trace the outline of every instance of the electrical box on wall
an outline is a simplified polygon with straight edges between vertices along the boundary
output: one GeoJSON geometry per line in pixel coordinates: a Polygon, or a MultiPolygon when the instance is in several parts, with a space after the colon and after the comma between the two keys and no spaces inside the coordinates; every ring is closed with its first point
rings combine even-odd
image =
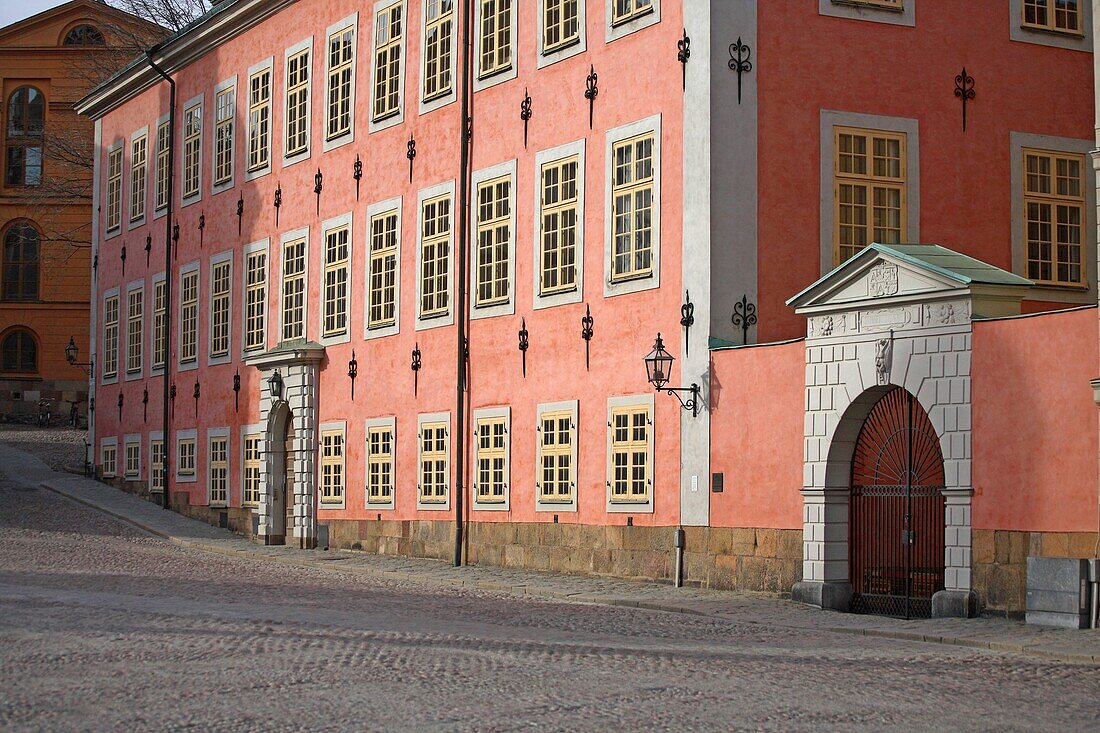
{"type": "Polygon", "coordinates": [[[1027,557],[1026,603],[1026,620],[1028,624],[1079,629],[1088,628],[1090,618],[1089,591],[1089,561],[1085,559],[1066,558],[1027,557]]]}

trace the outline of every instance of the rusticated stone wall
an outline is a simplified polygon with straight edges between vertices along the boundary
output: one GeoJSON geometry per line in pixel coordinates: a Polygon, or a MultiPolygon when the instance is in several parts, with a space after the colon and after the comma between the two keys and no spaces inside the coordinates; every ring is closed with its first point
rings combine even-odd
{"type": "Polygon", "coordinates": [[[1083,532],[1037,532],[997,530],[973,530],[973,587],[985,612],[1015,616],[1023,615],[1026,607],[1026,562],[1028,556],[1086,558],[1095,556],[1097,533],[1083,532]]]}

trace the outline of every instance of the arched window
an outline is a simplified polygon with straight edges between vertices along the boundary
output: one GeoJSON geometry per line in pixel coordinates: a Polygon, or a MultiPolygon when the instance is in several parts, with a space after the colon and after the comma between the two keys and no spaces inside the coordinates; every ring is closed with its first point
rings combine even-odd
{"type": "Polygon", "coordinates": [[[32,333],[27,330],[16,328],[5,335],[0,343],[0,371],[5,372],[33,373],[37,372],[37,343],[32,333]]]}
{"type": "Polygon", "coordinates": [[[42,173],[42,141],[45,113],[45,97],[37,88],[25,86],[15,90],[9,98],[7,108],[7,117],[6,184],[36,186],[40,184],[42,173]]]}
{"type": "Polygon", "coordinates": [[[96,27],[89,25],[79,25],[69,31],[64,40],[63,45],[88,46],[100,46],[105,45],[104,37],[96,27]]]}
{"type": "Polygon", "coordinates": [[[0,299],[7,301],[29,301],[37,300],[39,296],[39,255],[40,235],[34,227],[25,222],[17,222],[8,228],[3,239],[3,259],[0,268],[0,299]]]}

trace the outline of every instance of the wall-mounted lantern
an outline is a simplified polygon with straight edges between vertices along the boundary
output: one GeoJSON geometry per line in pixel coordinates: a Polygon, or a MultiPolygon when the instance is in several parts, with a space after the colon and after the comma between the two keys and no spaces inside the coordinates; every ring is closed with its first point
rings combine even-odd
{"type": "Polygon", "coordinates": [[[283,392],[283,380],[277,368],[268,381],[270,392],[273,399],[278,400],[282,398],[283,392]]]}
{"type": "Polygon", "coordinates": [[[87,375],[94,371],[93,362],[78,362],[78,348],[73,337],[71,337],[69,344],[64,348],[66,360],[70,365],[81,368],[87,375]]]}
{"type": "Polygon", "coordinates": [[[653,349],[644,359],[646,367],[648,381],[658,392],[663,391],[677,398],[684,409],[691,410],[693,416],[697,416],[699,392],[699,385],[694,383],[687,387],[668,387],[671,369],[674,359],[665,349],[660,333],[658,333],[653,349]],[[687,401],[680,397],[680,392],[687,392],[692,395],[687,401]]]}

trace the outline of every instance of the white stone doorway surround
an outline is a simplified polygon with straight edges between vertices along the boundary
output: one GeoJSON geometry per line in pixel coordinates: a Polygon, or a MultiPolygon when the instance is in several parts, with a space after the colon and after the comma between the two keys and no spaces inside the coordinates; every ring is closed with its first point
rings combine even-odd
{"type": "Polygon", "coordinates": [[[271,350],[247,359],[247,363],[257,368],[261,378],[259,391],[260,423],[263,427],[261,451],[263,468],[260,478],[260,498],[254,526],[257,541],[267,544],[284,544],[310,550],[317,545],[316,500],[317,399],[318,365],[326,353],[321,345],[303,340],[283,343],[271,350]],[[293,484],[286,500],[292,503],[292,511],[286,512],[278,498],[288,476],[293,484]],[[271,379],[277,372],[282,383],[281,394],[273,394],[271,379]],[[288,451],[285,444],[288,417],[292,419],[293,437],[288,451]],[[277,513],[286,513],[288,526],[284,527],[277,513]]]}
{"type": "Polygon", "coordinates": [[[902,387],[915,396],[932,421],[942,446],[945,480],[945,588],[933,595],[934,616],[970,616],[977,612],[977,600],[971,588],[971,319],[1016,314],[1030,281],[937,245],[871,245],[787,302],[807,318],[803,502],[803,579],[792,588],[793,599],[829,609],[848,611],[852,595],[849,567],[849,504],[852,459],[860,429],[875,403],[893,386],[902,387]]]}

